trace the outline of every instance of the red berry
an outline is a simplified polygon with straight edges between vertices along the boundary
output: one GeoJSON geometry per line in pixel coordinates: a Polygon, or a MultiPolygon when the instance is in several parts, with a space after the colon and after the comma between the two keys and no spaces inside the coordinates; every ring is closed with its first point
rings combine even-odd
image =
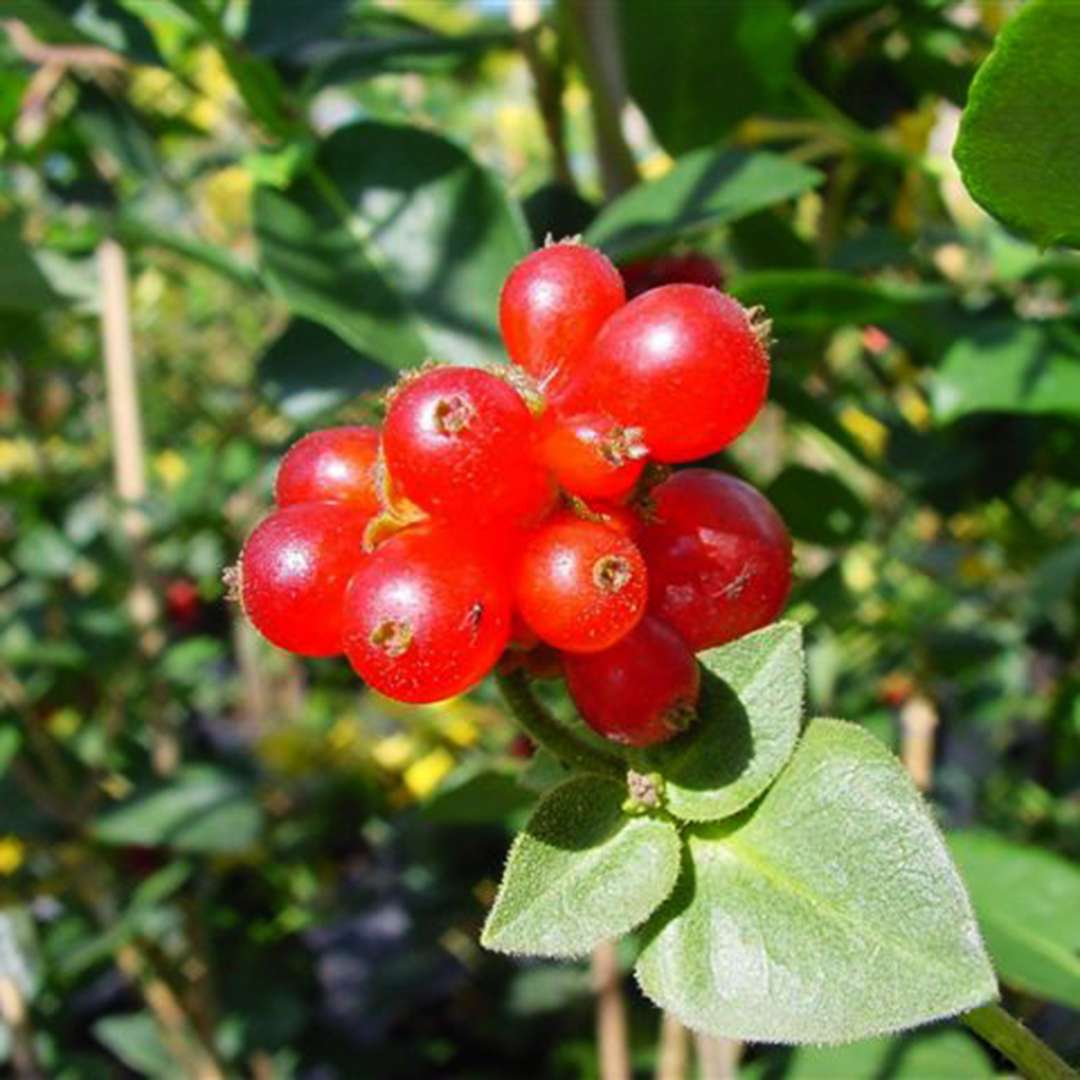
{"type": "Polygon", "coordinates": [[[694,719],[700,679],[699,669],[692,654],[677,633],[657,618],[647,616],[632,631],[613,646],[601,652],[584,655],[566,655],[563,660],[568,689],[584,721],[597,732],[617,742],[640,747],[662,742],[685,730],[694,719]]]}
{"type": "Polygon", "coordinates": [[[178,578],[169,583],[165,591],[165,609],[170,622],[181,628],[190,629],[198,622],[202,607],[198,588],[194,582],[186,578],[178,578]]]}
{"type": "Polygon", "coordinates": [[[649,569],[650,610],[675,628],[694,652],[730,641],[772,622],[783,609],[791,584],[791,541],[780,517],[766,499],[752,487],[731,476],[708,469],[688,469],[675,474],[651,490],[652,513],[638,538],[649,569]]]}
{"type": "Polygon", "coordinates": [[[645,465],[646,450],[642,442],[640,429],[624,427],[602,414],[582,414],[563,418],[550,409],[540,424],[539,458],[563,487],[572,494],[588,499],[616,499],[629,493],[636,483],[645,465]]]}
{"type": "Polygon", "coordinates": [[[546,387],[580,363],[585,351],[603,324],[625,301],[623,283],[618,271],[601,252],[579,243],[564,241],[536,251],[517,264],[505,281],[500,299],[500,324],[504,341],[511,359],[531,374],[546,387]]]}
{"type": "Polygon", "coordinates": [[[280,509],[262,521],[247,540],[240,557],[240,596],[245,613],[259,632],[278,647],[307,656],[331,656],[342,652],[342,605],[347,583],[367,557],[361,544],[369,516],[348,503],[314,502],[297,504],[280,509]]]}
{"type": "Polygon", "coordinates": [[[700,253],[688,253],[680,255],[666,255],[638,260],[620,267],[628,298],[632,298],[657,287],[670,284],[694,284],[720,289],[724,284],[724,274],[715,261],[700,253]]]}
{"type": "Polygon", "coordinates": [[[767,393],[769,374],[768,356],[747,312],[733,299],[713,289],[695,285],[669,285],[649,291],[624,306],[605,325],[589,349],[560,403],[565,413],[575,409],[601,409],[623,423],[641,427],[650,454],[662,462],[691,461],[720,450],[742,433],[758,413],[767,393]]]}
{"type": "Polygon", "coordinates": [[[478,554],[459,531],[433,525],[423,525],[400,532],[376,548],[350,582],[345,601],[344,647],[351,665],[371,688],[400,701],[426,704],[463,693],[490,671],[509,641],[511,606],[509,579],[486,557],[478,554]]]}
{"type": "Polygon", "coordinates": [[[377,474],[379,432],[376,428],[360,426],[342,426],[310,433],[294,443],[283,458],[276,477],[275,496],[278,507],[304,502],[321,501],[338,501],[351,503],[364,513],[375,514],[380,508],[377,474]]]}
{"type": "Polygon", "coordinates": [[[536,434],[533,418],[518,392],[503,380],[483,370],[463,367],[441,367],[427,370],[405,382],[392,396],[383,431],[384,459],[395,490],[432,515],[452,520],[485,521],[497,518],[513,520],[537,519],[550,505],[554,496],[551,480],[535,459],[536,434]]]}
{"type": "Polygon", "coordinates": [[[515,597],[521,616],[543,641],[568,652],[592,652],[607,648],[631,630],[642,617],[647,600],[646,568],[640,552],[632,541],[601,524],[562,513],[546,523],[533,534],[524,548],[517,571],[515,597]]]}

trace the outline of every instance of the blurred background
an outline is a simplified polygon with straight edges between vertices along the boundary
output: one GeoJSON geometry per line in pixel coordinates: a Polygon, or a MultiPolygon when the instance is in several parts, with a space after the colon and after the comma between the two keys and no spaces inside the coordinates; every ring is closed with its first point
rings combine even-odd
{"type": "MultiPolygon", "coordinates": [[[[250,1076],[258,1078],[596,1076],[595,1001],[588,964],[521,962],[482,953],[476,940],[512,835],[555,766],[516,735],[490,687],[435,707],[405,708],[364,692],[344,661],[301,661],[262,643],[225,598],[222,574],[270,500],[276,459],[305,430],[379,417],[379,394],[399,370],[430,357],[465,363],[503,358],[495,326],[498,289],[509,267],[543,237],[583,233],[625,267],[633,289],[705,273],[774,319],[773,403],[720,464],[764,489],[796,536],[797,578],[789,612],[807,628],[811,713],[855,719],[903,755],[949,834],[1013,1010],[1066,1056],[1080,1053],[1080,532],[1080,255],[1025,243],[977,209],[949,156],[968,83],[1015,4],[1001,0],[558,0],[15,0],[0,6],[0,1054],[17,1077],[250,1076]]],[[[985,1077],[1008,1070],[969,1034],[950,1026],[836,1050],[698,1046],[701,1075],[739,1058],[745,1077],[985,1077]]],[[[670,1053],[694,1055],[681,1032],[659,1040],[660,1018],[627,977],[621,987],[634,1075],[672,1078],[670,1053]]]]}

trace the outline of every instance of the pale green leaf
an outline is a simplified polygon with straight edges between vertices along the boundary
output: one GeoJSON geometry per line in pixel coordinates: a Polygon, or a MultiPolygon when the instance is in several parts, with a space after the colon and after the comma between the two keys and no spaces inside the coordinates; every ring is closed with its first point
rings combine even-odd
{"type": "Polygon", "coordinates": [[[833,720],[813,720],[784,772],[759,803],[737,818],[688,830],[688,864],[673,895],[651,920],[637,971],[644,992],[690,1027],[720,1036],[767,1042],[841,1043],[907,1028],[970,1009],[996,997],[996,985],[966,893],[933,820],[903,768],[875,738],[853,725],[833,720]]]}
{"type": "Polygon", "coordinates": [[[803,662],[800,626],[782,621],[729,644],[700,654],[699,659],[706,670],[697,724],[686,735],[641,754],[637,767],[642,771],[657,771],[663,776],[667,810],[682,819],[696,821],[715,820],[736,813],[758,797],[784,766],[794,749],[801,721],[803,698],[803,662]]]}
{"type": "Polygon", "coordinates": [[[621,809],[628,792],[620,783],[595,776],[580,776],[564,783],[546,795],[512,847],[497,897],[484,928],[481,943],[494,951],[554,957],[583,956],[602,941],[619,937],[644,921],[670,893],[679,871],[680,849],[678,833],[672,823],[642,815],[628,815],[621,809]]]}
{"type": "Polygon", "coordinates": [[[1003,982],[1030,993],[1080,1010],[1080,869],[1065,859],[1048,851],[1014,842],[988,832],[955,833],[949,837],[950,848],[969,889],[991,955],[1003,982]]]}

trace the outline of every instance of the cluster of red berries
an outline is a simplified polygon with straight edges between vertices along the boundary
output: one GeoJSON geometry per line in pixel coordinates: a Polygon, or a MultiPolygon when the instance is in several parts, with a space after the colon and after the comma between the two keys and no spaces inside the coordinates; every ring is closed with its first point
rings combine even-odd
{"type": "Polygon", "coordinates": [[[239,591],[246,614],[266,638],[283,648],[309,656],[345,655],[366,684],[395,699],[420,704],[459,694],[484,677],[503,656],[538,671],[553,657],[585,721],[609,738],[639,746],[677,734],[693,717],[700,680],[694,652],[738,637],[775,619],[790,587],[791,545],[783,523],[768,502],[749,485],[712,469],[668,469],[720,451],[749,426],[766,397],[770,369],[761,328],[736,301],[712,287],[684,283],[651,289],[627,303],[621,276],[601,253],[576,242],[561,242],[527,256],[509,275],[500,298],[500,324],[512,365],[500,370],[433,365],[405,376],[389,394],[383,428],[339,427],[306,435],[285,454],[276,480],[277,509],[254,530],[240,557],[239,591]]]}

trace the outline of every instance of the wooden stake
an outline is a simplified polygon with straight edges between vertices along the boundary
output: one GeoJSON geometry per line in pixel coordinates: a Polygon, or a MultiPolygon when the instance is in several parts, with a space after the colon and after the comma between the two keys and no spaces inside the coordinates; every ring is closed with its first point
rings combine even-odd
{"type": "Polygon", "coordinates": [[[596,1019],[600,1080],[631,1080],[627,1025],[616,948],[614,942],[604,942],[596,947],[592,953],[591,966],[594,991],[596,995],[596,1019]]]}
{"type": "Polygon", "coordinates": [[[689,1046],[689,1031],[671,1013],[664,1011],[661,1015],[661,1026],[655,1075],[655,1080],[685,1080],[689,1046]]]}

